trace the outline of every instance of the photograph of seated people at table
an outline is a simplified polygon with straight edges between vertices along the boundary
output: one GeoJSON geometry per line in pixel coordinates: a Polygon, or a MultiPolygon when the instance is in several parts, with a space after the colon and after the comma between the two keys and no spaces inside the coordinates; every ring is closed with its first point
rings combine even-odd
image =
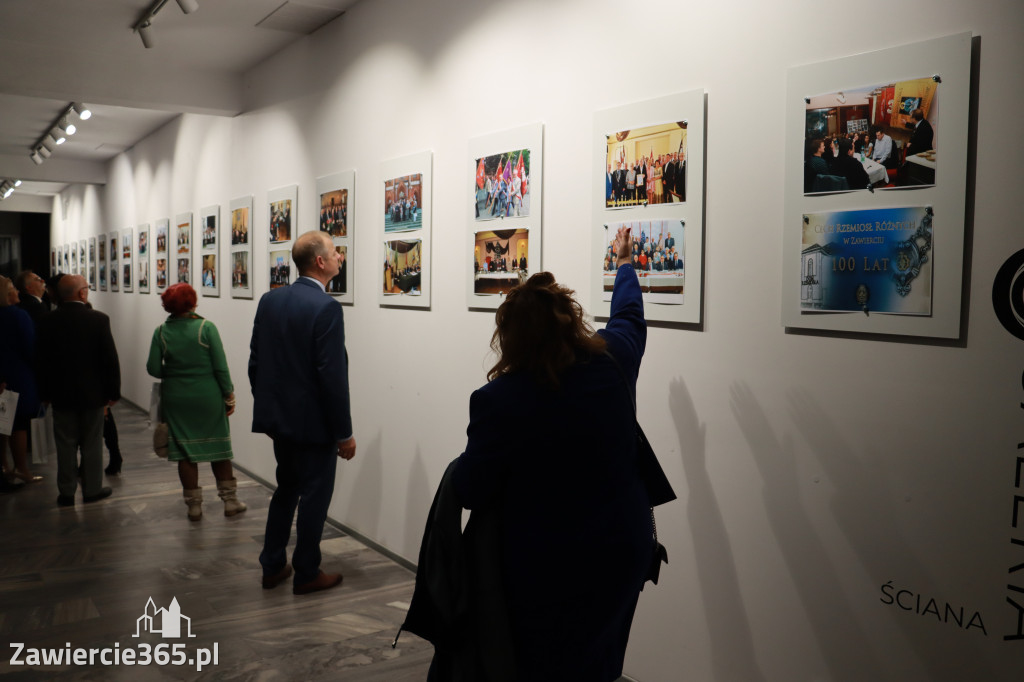
{"type": "Polygon", "coordinates": [[[474,244],[473,268],[474,276],[474,293],[480,295],[492,295],[505,294],[513,287],[526,280],[528,276],[529,229],[525,228],[504,230],[482,231],[474,234],[474,244]]]}
{"type": "Polygon", "coordinates": [[[685,278],[684,257],[684,221],[676,220],[637,221],[607,224],[603,228],[603,237],[606,244],[602,258],[603,282],[602,300],[610,301],[616,274],[616,261],[613,242],[620,227],[630,227],[632,255],[632,264],[638,275],[645,303],[682,304],[685,278]]]}
{"type": "Polygon", "coordinates": [[[805,194],[885,189],[934,185],[937,153],[936,94],[939,84],[934,78],[920,78],[809,97],[805,109],[804,167],[803,186],[805,194]]]}
{"type": "Polygon", "coordinates": [[[405,241],[401,240],[385,242],[385,259],[383,267],[383,293],[389,295],[397,295],[401,294],[417,296],[421,294],[421,270],[422,240],[405,241]]]}
{"type": "Polygon", "coordinates": [[[423,226],[422,203],[421,199],[422,183],[422,174],[414,174],[385,181],[384,210],[384,228],[386,232],[404,231],[418,229],[423,226]]]}
{"type": "Polygon", "coordinates": [[[606,135],[605,182],[605,208],[618,208],[651,204],[682,203],[686,201],[686,166],[687,122],[680,121],[622,131],[606,135]]]}

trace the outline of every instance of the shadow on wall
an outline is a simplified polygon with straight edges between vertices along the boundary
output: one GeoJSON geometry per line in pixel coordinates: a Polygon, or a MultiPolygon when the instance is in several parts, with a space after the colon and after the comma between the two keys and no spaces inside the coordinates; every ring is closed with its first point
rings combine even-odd
{"type": "MultiPolygon", "coordinates": [[[[345,503],[345,512],[335,517],[358,532],[385,545],[379,534],[383,489],[383,477],[381,455],[381,433],[379,429],[373,437],[364,444],[357,437],[357,449],[355,458],[350,462],[340,462],[341,465],[354,465],[358,467],[358,472],[352,482],[351,492],[345,503]]],[[[351,475],[348,466],[340,466],[341,476],[351,475]]]]}
{"type": "MultiPolygon", "coordinates": [[[[790,390],[788,395],[793,421],[836,491],[831,505],[837,526],[842,530],[850,546],[859,552],[865,571],[881,585],[898,574],[914,581],[914,590],[924,598],[943,595],[944,590],[932,580],[930,569],[915,556],[912,544],[899,534],[894,520],[900,515],[893,492],[879,486],[886,478],[879,465],[886,460],[886,454],[874,452],[860,455],[844,441],[840,431],[818,401],[806,390],[790,390]]],[[[985,661],[984,655],[972,633],[961,633],[956,646],[937,646],[934,631],[935,621],[929,616],[900,612],[893,619],[917,654],[917,658],[927,670],[929,679],[958,679],[997,680],[998,676],[985,661]]],[[[821,610],[817,615],[822,624],[841,622],[827,605],[838,594],[829,592],[804,596],[805,602],[821,610]]],[[[854,646],[844,638],[838,638],[848,651],[862,650],[856,658],[862,661],[865,648],[854,646]]],[[[801,548],[793,547],[785,554],[796,562],[801,548]]],[[[812,586],[810,571],[798,583],[812,586]]],[[[775,528],[780,539],[787,536],[783,528],[775,528]]],[[[791,499],[799,498],[794,480],[791,499]]],[[[880,599],[880,593],[874,592],[865,599],[880,599]]],[[[871,674],[870,679],[888,679],[880,675],[871,674]]],[[[786,472],[788,479],[795,479],[794,472],[786,472]]],[[[879,608],[891,609],[895,607],[879,604],[879,608]]],[[[890,678],[896,672],[887,669],[890,678]]]]}
{"type": "Polygon", "coordinates": [[[407,490],[405,505],[406,516],[404,525],[405,537],[401,543],[401,555],[413,562],[418,561],[420,543],[436,486],[431,487],[428,482],[428,473],[418,444],[408,473],[407,490]]]}
{"type": "Polygon", "coordinates": [[[678,435],[687,488],[687,517],[691,529],[695,564],[704,608],[704,620],[708,625],[711,648],[711,661],[715,680],[743,680],[747,682],[763,682],[766,678],[758,667],[748,617],[743,605],[735,561],[719,504],[715,496],[706,465],[706,426],[699,421],[694,402],[684,382],[676,377],[669,386],[669,403],[678,435]]]}
{"type": "MultiPolygon", "coordinates": [[[[732,410],[749,445],[753,461],[763,481],[762,494],[765,513],[794,584],[798,586],[798,595],[811,630],[817,638],[819,650],[832,679],[843,679],[853,670],[860,679],[887,680],[881,663],[873,657],[871,643],[845,598],[846,589],[837,577],[836,568],[802,507],[799,480],[791,441],[779,441],[763,409],[748,386],[741,382],[730,386],[730,399],[732,410]]],[[[871,496],[860,499],[860,507],[866,505],[871,496]]]]}

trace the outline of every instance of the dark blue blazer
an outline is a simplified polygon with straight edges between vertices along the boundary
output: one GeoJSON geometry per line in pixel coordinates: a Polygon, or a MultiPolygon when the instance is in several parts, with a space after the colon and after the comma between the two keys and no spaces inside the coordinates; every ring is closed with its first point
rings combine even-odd
{"type": "Polygon", "coordinates": [[[460,502],[469,509],[497,509],[501,517],[503,581],[515,646],[518,677],[524,680],[613,680],[620,674],[633,611],[650,562],[652,543],[650,504],[638,468],[632,398],[647,337],[641,291],[634,267],[625,265],[617,269],[609,322],[600,333],[627,376],[628,386],[608,356],[584,358],[563,373],[559,390],[545,389],[524,373],[504,374],[475,391],[471,398],[467,445],[453,476],[460,502]]]}
{"type": "Polygon", "coordinates": [[[248,371],[254,399],[252,431],[293,442],[327,444],[346,439],[352,435],[348,380],[348,370],[342,306],[310,280],[300,277],[293,285],[272,290],[261,297],[254,322],[248,371]]]}

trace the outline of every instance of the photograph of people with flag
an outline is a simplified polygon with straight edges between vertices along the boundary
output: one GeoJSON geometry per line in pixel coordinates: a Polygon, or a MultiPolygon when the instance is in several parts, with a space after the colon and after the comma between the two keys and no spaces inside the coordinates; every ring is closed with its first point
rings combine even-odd
{"type": "Polygon", "coordinates": [[[656,204],[682,203],[686,201],[687,121],[679,121],[617,132],[606,135],[605,184],[605,208],[618,208],[656,204]]]}
{"type": "Polygon", "coordinates": [[[475,206],[475,219],[481,221],[507,217],[526,217],[530,215],[530,165],[531,155],[529,149],[522,149],[488,156],[476,159],[477,170],[472,194],[475,206]]]}

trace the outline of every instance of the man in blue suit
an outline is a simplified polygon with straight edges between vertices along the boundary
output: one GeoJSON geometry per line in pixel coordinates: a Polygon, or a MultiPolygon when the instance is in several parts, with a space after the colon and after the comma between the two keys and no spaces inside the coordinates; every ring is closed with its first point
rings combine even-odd
{"type": "Polygon", "coordinates": [[[248,371],[254,398],[252,431],[269,435],[273,441],[278,486],[270,502],[263,550],[260,556],[265,590],[275,587],[294,573],[293,594],[303,594],[329,589],[341,583],[342,575],[321,572],[320,542],[329,504],[333,495],[337,458],[351,460],[356,448],[351,422],[342,306],[324,291],[327,283],[340,272],[340,259],[328,234],[320,231],[303,233],[296,241],[291,253],[300,277],[291,285],[270,291],[261,298],[254,322],[248,371]],[[286,546],[297,507],[296,544],[290,567],[287,561],[286,546]]]}

